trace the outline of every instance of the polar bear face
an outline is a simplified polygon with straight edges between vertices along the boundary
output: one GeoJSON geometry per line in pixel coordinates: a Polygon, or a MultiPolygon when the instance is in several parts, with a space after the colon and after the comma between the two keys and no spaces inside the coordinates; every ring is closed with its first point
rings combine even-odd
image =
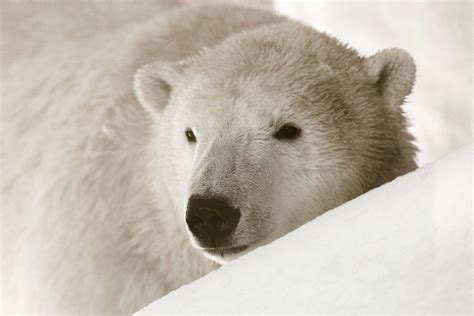
{"type": "Polygon", "coordinates": [[[151,166],[154,170],[162,169],[181,223],[186,227],[191,243],[214,261],[223,263],[271,241],[330,209],[374,187],[414,168],[413,150],[400,107],[414,80],[414,64],[407,54],[398,50],[384,51],[370,58],[363,58],[328,36],[290,22],[238,36],[183,62],[172,64],[157,62],[144,66],[135,75],[135,92],[140,103],[153,114],[154,128],[151,156],[164,157],[151,166]],[[285,37],[285,32],[294,35],[285,37]]]}

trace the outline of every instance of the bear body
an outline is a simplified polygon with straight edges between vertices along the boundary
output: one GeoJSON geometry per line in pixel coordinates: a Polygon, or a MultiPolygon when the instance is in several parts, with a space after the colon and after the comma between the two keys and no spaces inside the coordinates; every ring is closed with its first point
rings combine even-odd
{"type": "Polygon", "coordinates": [[[205,274],[223,263],[275,239],[325,211],[415,168],[415,150],[400,106],[411,90],[414,80],[414,63],[407,54],[399,50],[386,50],[366,59],[327,35],[269,12],[229,6],[210,6],[179,9],[129,29],[66,44],[59,50],[45,52],[5,70],[2,95],[4,140],[2,189],[4,304],[5,312],[68,312],[131,313],[172,290],[205,274]],[[209,246],[199,238],[188,215],[193,198],[222,200],[239,214],[232,231],[209,246]],[[29,69],[25,75],[17,76],[18,69],[29,69]]]}

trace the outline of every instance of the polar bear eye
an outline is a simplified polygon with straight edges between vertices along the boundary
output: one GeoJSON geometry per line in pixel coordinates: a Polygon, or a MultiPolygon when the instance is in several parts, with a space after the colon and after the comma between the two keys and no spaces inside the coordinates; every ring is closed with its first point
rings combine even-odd
{"type": "Polygon", "coordinates": [[[192,130],[190,129],[189,129],[185,131],[185,134],[188,142],[193,143],[197,142],[196,141],[196,138],[192,130]]]}
{"type": "Polygon", "coordinates": [[[273,136],[278,139],[281,140],[292,140],[298,138],[301,134],[301,130],[298,128],[294,126],[289,124],[286,124],[280,128],[273,136]]]}

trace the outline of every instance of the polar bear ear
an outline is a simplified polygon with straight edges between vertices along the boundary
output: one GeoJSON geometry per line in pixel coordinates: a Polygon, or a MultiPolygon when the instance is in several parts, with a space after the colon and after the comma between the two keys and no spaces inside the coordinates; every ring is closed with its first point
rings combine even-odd
{"type": "Polygon", "coordinates": [[[136,97],[139,102],[145,109],[154,114],[160,113],[166,106],[171,93],[173,84],[177,81],[182,71],[178,64],[173,64],[162,62],[155,62],[143,66],[134,74],[134,92],[136,97]]]}
{"type": "Polygon", "coordinates": [[[413,59],[406,51],[399,49],[387,49],[379,52],[365,60],[365,67],[371,81],[376,85],[382,96],[390,106],[395,107],[401,106],[404,101],[405,97],[411,93],[415,81],[416,71],[416,67],[413,59]]]}

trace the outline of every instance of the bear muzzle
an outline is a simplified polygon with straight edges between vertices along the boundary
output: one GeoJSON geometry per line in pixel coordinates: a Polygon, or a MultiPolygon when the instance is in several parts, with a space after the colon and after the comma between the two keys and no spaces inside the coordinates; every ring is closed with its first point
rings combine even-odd
{"type": "Polygon", "coordinates": [[[223,244],[232,234],[235,230],[239,222],[241,215],[240,210],[229,205],[223,198],[214,196],[210,197],[196,195],[192,195],[188,202],[186,216],[186,222],[189,230],[203,248],[218,248],[227,247],[223,244]]]}

